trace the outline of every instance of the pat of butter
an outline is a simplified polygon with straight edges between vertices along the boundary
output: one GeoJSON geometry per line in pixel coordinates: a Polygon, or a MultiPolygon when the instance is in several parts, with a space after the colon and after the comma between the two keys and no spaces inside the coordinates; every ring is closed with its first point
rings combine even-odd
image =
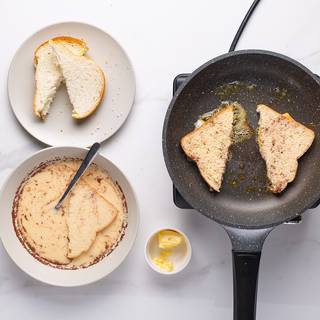
{"type": "Polygon", "coordinates": [[[173,262],[169,259],[173,252],[172,250],[176,248],[176,247],[180,245],[183,239],[183,236],[177,232],[172,230],[163,230],[158,233],[158,246],[160,250],[159,255],[152,260],[154,264],[158,266],[161,270],[163,270],[167,272],[171,272],[174,270],[174,266],[173,262]]]}
{"type": "Polygon", "coordinates": [[[153,263],[159,267],[159,268],[168,272],[170,272],[174,270],[173,262],[168,259],[168,257],[173,253],[169,250],[163,250],[162,252],[161,250],[159,257],[157,257],[153,259],[153,263]]]}
{"type": "Polygon", "coordinates": [[[161,249],[172,249],[178,246],[182,241],[182,235],[174,231],[170,230],[163,230],[158,233],[158,237],[159,247],[161,249]]]}

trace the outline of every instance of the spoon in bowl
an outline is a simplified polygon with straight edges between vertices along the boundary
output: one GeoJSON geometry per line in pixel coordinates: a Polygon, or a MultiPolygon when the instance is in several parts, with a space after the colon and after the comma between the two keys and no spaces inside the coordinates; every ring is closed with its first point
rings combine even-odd
{"type": "Polygon", "coordinates": [[[63,202],[69,193],[86,170],[90,165],[94,159],[99,150],[101,145],[98,143],[94,143],[90,148],[79,168],[69,184],[66,190],[56,205],[55,208],[57,211],[62,206],[63,202]]]}

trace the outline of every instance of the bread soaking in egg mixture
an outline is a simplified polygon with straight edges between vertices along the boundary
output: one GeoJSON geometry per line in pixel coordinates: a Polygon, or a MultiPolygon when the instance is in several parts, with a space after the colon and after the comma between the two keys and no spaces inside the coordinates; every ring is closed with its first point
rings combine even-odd
{"type": "Polygon", "coordinates": [[[13,207],[13,221],[16,233],[21,242],[31,255],[43,263],[57,268],[70,269],[84,268],[96,263],[112,252],[124,236],[127,224],[127,210],[125,197],[118,184],[111,179],[107,172],[92,164],[83,175],[58,212],[54,207],[65,190],[80,165],[81,161],[73,159],[56,160],[45,163],[34,169],[23,182],[20,186],[16,194],[13,207]]]}

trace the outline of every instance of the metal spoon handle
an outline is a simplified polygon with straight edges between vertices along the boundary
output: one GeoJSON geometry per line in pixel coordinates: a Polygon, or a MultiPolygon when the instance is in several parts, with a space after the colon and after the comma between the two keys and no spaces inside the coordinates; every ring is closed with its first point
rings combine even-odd
{"type": "Polygon", "coordinates": [[[78,170],[71,181],[66,190],[57,204],[56,203],[55,209],[59,209],[67,196],[74,186],[83,174],[90,165],[98,152],[100,145],[99,143],[94,143],[89,150],[86,156],[80,166],[78,170]]]}

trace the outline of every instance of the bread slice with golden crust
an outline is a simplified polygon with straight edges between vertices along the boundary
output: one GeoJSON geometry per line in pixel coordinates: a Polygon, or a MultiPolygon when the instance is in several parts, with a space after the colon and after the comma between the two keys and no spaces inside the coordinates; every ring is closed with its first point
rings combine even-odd
{"type": "MultiPolygon", "coordinates": [[[[35,115],[44,120],[49,111],[52,102],[60,85],[63,81],[63,77],[56,58],[49,44],[49,41],[46,41],[36,48],[34,55],[34,65],[36,69],[35,76],[35,81],[34,110],[35,115]]],[[[79,56],[84,55],[87,51],[86,43],[80,39],[64,36],[53,38],[53,41],[60,43],[67,47],[74,54],[79,56]]]]}
{"type": "Polygon", "coordinates": [[[76,55],[66,46],[62,42],[51,40],[49,44],[53,50],[59,64],[67,89],[70,101],[73,107],[72,117],[76,119],[83,119],[94,113],[101,102],[105,91],[105,79],[104,74],[100,67],[91,59],[85,56],[76,55]]]}
{"type": "Polygon", "coordinates": [[[294,120],[288,113],[282,114],[278,113],[268,106],[261,104],[257,106],[257,111],[260,115],[258,131],[258,142],[261,155],[265,161],[267,170],[267,176],[270,182],[270,190],[274,193],[280,193],[286,188],[288,184],[294,180],[298,169],[298,160],[310,147],[315,137],[314,132],[300,123],[294,120]]]}
{"type": "Polygon", "coordinates": [[[181,145],[184,152],[191,160],[195,161],[202,176],[211,188],[219,193],[228,157],[229,148],[232,143],[232,138],[234,114],[234,107],[231,105],[227,105],[216,112],[201,126],[184,136],[181,140],[181,145]]]}
{"type": "Polygon", "coordinates": [[[34,56],[34,66],[36,67],[38,63],[38,59],[41,57],[41,50],[46,47],[46,48],[50,47],[49,42],[50,40],[60,42],[66,46],[75,54],[81,56],[85,54],[88,50],[87,44],[84,40],[68,36],[58,36],[44,42],[35,49],[34,56]]]}

